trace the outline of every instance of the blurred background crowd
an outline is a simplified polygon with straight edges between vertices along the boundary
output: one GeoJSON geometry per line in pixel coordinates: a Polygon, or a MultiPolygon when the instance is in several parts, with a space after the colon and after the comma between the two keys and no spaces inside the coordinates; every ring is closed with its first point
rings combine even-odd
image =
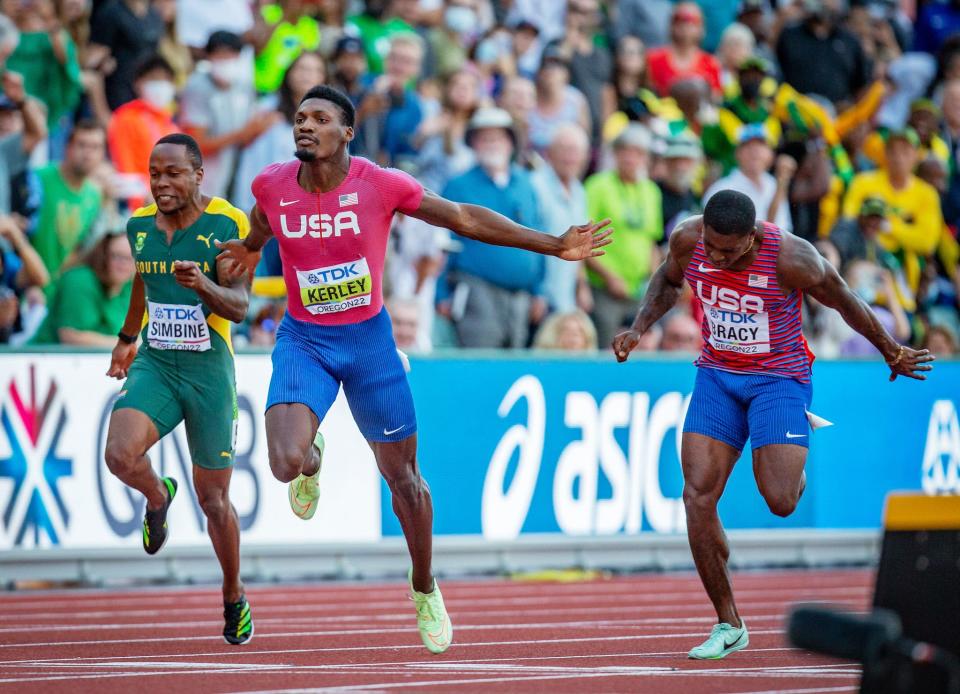
{"type": "MultiPolygon", "coordinates": [[[[0,0],[0,343],[111,346],[125,314],[135,267],[124,232],[126,216],[150,199],[146,171],[150,150],[158,137],[181,130],[197,138],[204,155],[204,191],[250,211],[252,178],[267,164],[292,158],[292,121],[299,99],[313,85],[325,82],[347,93],[358,110],[352,153],[405,170],[446,198],[488,206],[524,225],[560,235],[572,224],[609,216],[617,233],[605,256],[577,265],[511,249],[485,246],[398,215],[388,255],[385,292],[399,347],[410,352],[455,347],[606,351],[613,335],[632,319],[673,227],[721,189],[734,188],[752,197],[758,216],[813,242],[900,341],[956,355],[960,310],[960,1],[945,0],[436,0],[0,0]]],[[[270,346],[285,309],[278,254],[273,241],[264,251],[248,320],[238,329],[240,344],[270,346]]],[[[818,357],[872,356],[876,352],[833,312],[806,301],[805,331],[818,357]]],[[[689,295],[647,335],[642,350],[694,351],[700,348],[699,308],[689,295]]]]}

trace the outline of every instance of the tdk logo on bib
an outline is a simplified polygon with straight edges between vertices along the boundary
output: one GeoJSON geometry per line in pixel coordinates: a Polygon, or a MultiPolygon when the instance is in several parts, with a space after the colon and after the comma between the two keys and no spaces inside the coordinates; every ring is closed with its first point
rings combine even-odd
{"type": "Polygon", "coordinates": [[[308,281],[312,284],[325,284],[330,282],[334,282],[360,276],[360,272],[358,269],[358,263],[347,264],[326,269],[315,271],[307,275],[308,281]]]}
{"type": "Polygon", "coordinates": [[[191,307],[187,308],[179,306],[158,306],[155,308],[154,315],[157,320],[178,321],[184,321],[186,320],[193,321],[204,320],[199,307],[191,307]]]}

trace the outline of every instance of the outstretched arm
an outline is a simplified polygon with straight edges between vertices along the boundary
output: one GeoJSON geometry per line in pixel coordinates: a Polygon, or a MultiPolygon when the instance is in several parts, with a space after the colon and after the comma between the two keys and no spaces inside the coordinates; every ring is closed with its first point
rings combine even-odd
{"type": "Polygon", "coordinates": [[[899,344],[885,329],[869,306],[851,290],[835,268],[821,256],[811,244],[796,237],[785,235],[778,262],[778,274],[781,286],[805,291],[822,304],[838,311],[849,326],[869,340],[880,351],[891,370],[890,380],[894,381],[899,374],[919,380],[926,380],[925,372],[930,371],[935,357],[926,350],[917,351],[899,344]]]}
{"type": "Polygon", "coordinates": [[[700,217],[692,217],[678,224],[670,236],[667,255],[652,277],[640,307],[630,329],[617,335],[613,342],[613,349],[618,362],[626,361],[631,351],[636,347],[644,333],[675,305],[681,294],[684,278],[684,268],[689,259],[700,233],[700,217]]]}
{"type": "Polygon", "coordinates": [[[249,216],[250,224],[250,231],[244,239],[235,239],[224,242],[214,239],[214,244],[221,252],[216,258],[218,265],[226,259],[244,265],[251,279],[260,260],[261,250],[273,234],[266,216],[255,204],[249,216]]]}
{"type": "Polygon", "coordinates": [[[419,208],[409,215],[435,226],[447,228],[462,236],[495,245],[514,247],[573,261],[604,255],[602,248],[612,242],[610,236],[614,230],[607,228],[610,220],[570,227],[566,233],[557,237],[522,226],[502,215],[482,206],[452,202],[429,191],[425,191],[419,208]]]}

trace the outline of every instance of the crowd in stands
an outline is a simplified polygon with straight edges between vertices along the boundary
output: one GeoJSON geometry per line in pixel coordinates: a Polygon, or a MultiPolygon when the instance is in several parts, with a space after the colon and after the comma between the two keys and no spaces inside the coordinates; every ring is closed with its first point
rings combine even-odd
{"type": "MultiPolygon", "coordinates": [[[[357,108],[356,133],[350,152],[415,175],[426,187],[456,201],[485,205],[521,223],[559,236],[573,223],[608,217],[617,232],[605,255],[576,265],[509,248],[487,246],[398,214],[388,254],[385,291],[399,347],[410,352],[455,347],[606,351],[613,335],[632,319],[678,221],[697,213],[716,191],[732,187],[753,199],[758,216],[814,243],[897,339],[944,355],[957,354],[960,312],[960,1],[933,0],[278,0],[0,0],[0,344],[112,345],[124,317],[135,267],[124,232],[126,217],[150,199],[146,165],[154,141],[171,132],[190,133],[205,156],[203,191],[250,211],[252,180],[264,166],[293,157],[292,124],[297,104],[310,87],[325,82],[345,92],[357,108]]],[[[284,312],[278,251],[273,241],[264,249],[248,320],[239,329],[238,342],[269,348],[284,312]]],[[[805,332],[818,357],[876,356],[876,351],[832,312],[806,298],[805,332]]],[[[643,351],[697,351],[701,340],[698,304],[689,293],[643,340],[643,351]]]]}

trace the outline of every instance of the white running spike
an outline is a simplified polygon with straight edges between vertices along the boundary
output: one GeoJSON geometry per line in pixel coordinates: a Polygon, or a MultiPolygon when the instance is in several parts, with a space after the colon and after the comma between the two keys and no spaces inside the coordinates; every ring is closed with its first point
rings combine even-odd
{"type": "Polygon", "coordinates": [[[812,430],[816,430],[820,428],[829,427],[835,424],[809,411],[805,411],[807,418],[812,430]]]}

